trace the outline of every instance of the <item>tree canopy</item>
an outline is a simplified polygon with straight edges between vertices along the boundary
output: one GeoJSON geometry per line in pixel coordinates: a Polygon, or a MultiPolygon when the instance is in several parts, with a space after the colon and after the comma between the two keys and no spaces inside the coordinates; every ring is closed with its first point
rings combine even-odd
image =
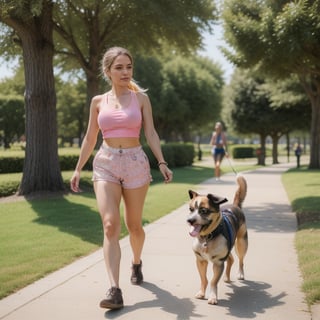
{"type": "Polygon", "coordinates": [[[9,148],[12,141],[17,140],[23,135],[25,131],[24,124],[24,102],[22,97],[18,96],[0,95],[0,145],[4,144],[4,148],[9,148]]]}
{"type": "MultiPolygon", "coordinates": [[[[231,120],[230,125],[237,131],[241,133],[255,133],[260,136],[261,148],[265,155],[265,140],[267,136],[271,136],[273,143],[273,163],[278,163],[278,157],[277,147],[280,137],[294,130],[305,129],[306,123],[310,121],[311,112],[306,107],[306,97],[290,91],[297,83],[292,79],[285,82],[279,82],[275,83],[266,77],[260,76],[246,70],[238,69],[235,73],[229,86],[229,104],[228,108],[231,114],[231,120]],[[281,96],[290,96],[290,100],[284,101],[281,96]]],[[[262,157],[259,164],[264,164],[264,160],[262,157]]]]}
{"type": "Polygon", "coordinates": [[[169,61],[164,65],[163,80],[161,95],[161,103],[157,112],[157,118],[159,122],[159,126],[166,138],[171,133],[171,138],[180,139],[184,141],[190,141],[190,133],[192,132],[200,134],[203,133],[203,127],[207,128],[208,124],[220,116],[222,105],[221,96],[222,88],[224,83],[221,69],[216,65],[206,58],[194,57],[186,59],[180,57],[176,57],[169,61]]]}
{"type": "Polygon", "coordinates": [[[257,69],[264,74],[269,74],[278,78],[284,78],[293,73],[297,75],[310,100],[312,112],[311,126],[311,151],[309,168],[320,168],[320,48],[320,0],[303,0],[299,1],[281,0],[263,0],[259,1],[253,0],[244,1],[234,0],[225,0],[224,5],[224,10],[223,14],[226,39],[233,51],[224,50],[227,57],[238,66],[257,69]]]}

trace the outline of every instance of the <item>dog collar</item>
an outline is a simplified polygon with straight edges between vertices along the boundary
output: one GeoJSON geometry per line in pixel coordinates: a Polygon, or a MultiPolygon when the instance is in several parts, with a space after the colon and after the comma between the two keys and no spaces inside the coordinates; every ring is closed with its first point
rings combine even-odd
{"type": "Polygon", "coordinates": [[[220,223],[217,227],[217,228],[207,235],[203,236],[201,236],[201,240],[202,238],[206,243],[211,240],[218,236],[218,235],[223,234],[223,232],[224,226],[223,228],[224,223],[223,218],[220,223]]]}

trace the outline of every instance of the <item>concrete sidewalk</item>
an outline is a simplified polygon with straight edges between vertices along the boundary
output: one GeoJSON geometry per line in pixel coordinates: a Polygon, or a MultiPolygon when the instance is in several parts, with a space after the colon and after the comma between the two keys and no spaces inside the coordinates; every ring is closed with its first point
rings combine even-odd
{"type": "MultiPolygon", "coordinates": [[[[188,194],[186,189],[186,204],[154,223],[146,226],[146,241],[143,253],[143,270],[145,281],[142,286],[131,286],[130,278],[131,253],[128,238],[121,240],[122,256],[120,275],[125,307],[118,311],[103,310],[98,307],[99,301],[104,297],[108,284],[101,250],[66,267],[0,301],[0,319],[11,320],[57,319],[62,320],[121,319],[151,319],[155,320],[170,319],[227,319],[250,318],[280,320],[286,319],[295,320],[316,320],[318,315],[314,314],[312,319],[300,288],[302,281],[298,268],[297,256],[294,247],[294,238],[296,230],[296,217],[292,212],[284,189],[281,182],[281,174],[291,166],[287,164],[268,167],[244,173],[248,183],[248,194],[243,206],[246,214],[249,231],[249,248],[245,263],[245,281],[236,281],[237,265],[237,257],[231,274],[233,282],[229,284],[219,281],[219,306],[208,305],[206,300],[198,300],[193,297],[199,288],[199,277],[196,269],[195,258],[191,248],[192,239],[188,234],[188,227],[186,223],[188,194]]],[[[222,177],[221,183],[211,179],[193,188],[200,193],[214,193],[227,197],[231,202],[237,187],[234,173],[222,177]]]]}

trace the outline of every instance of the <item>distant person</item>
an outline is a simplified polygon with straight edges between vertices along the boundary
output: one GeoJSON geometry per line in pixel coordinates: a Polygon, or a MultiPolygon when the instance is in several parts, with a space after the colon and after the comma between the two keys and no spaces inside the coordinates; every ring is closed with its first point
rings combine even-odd
{"type": "Polygon", "coordinates": [[[212,134],[212,138],[211,139],[210,144],[212,147],[212,154],[214,162],[215,170],[215,177],[218,182],[220,179],[221,171],[220,167],[224,156],[228,157],[227,150],[227,140],[226,135],[223,131],[223,127],[221,122],[217,122],[215,125],[215,130],[212,134]]]}
{"type": "Polygon", "coordinates": [[[295,154],[297,161],[297,168],[300,168],[300,157],[302,153],[302,149],[300,143],[298,143],[295,149],[295,154]]]}
{"type": "Polygon", "coordinates": [[[101,308],[118,309],[123,307],[123,299],[122,292],[119,286],[119,278],[121,251],[119,241],[121,228],[120,209],[120,203],[122,198],[124,203],[124,220],[129,233],[129,238],[132,251],[131,284],[140,285],[143,280],[141,255],[145,238],[145,234],[142,224],[142,216],[145,199],[151,180],[149,161],[139,141],[142,126],[147,141],[158,163],[159,169],[166,183],[171,181],[173,175],[162,153],[159,137],[154,127],[151,104],[147,94],[133,80],[133,58],[126,48],[114,47],[106,51],[102,60],[102,72],[112,85],[111,90],[95,97],[91,101],[89,121],[87,131],[82,144],[79,159],[70,182],[72,191],[79,192],[80,172],[92,153],[96,144],[98,132],[101,131],[103,138],[102,144],[93,161],[93,184],[104,232],[103,249],[105,263],[110,285],[106,298],[99,303],[101,308]]]}

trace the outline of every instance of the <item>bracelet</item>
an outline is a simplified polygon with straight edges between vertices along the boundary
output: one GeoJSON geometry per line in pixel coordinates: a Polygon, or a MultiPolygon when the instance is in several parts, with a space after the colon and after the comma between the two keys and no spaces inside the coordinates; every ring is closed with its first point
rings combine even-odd
{"type": "Polygon", "coordinates": [[[160,168],[160,165],[164,164],[164,165],[168,166],[168,163],[164,161],[165,162],[159,162],[158,165],[160,168]]]}

